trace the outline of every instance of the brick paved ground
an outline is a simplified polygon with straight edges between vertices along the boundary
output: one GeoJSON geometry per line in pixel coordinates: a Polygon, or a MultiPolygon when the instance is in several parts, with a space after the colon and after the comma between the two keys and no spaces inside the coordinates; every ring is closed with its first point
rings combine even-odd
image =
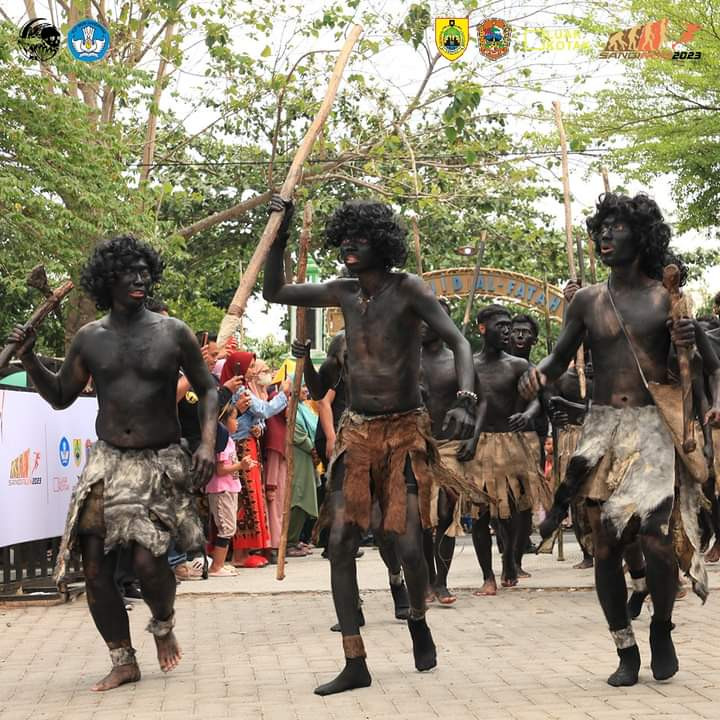
{"type": "MultiPolygon", "coordinates": [[[[324,699],[312,695],[313,686],[331,678],[342,666],[340,638],[327,628],[334,621],[330,594],[312,590],[326,586],[327,573],[318,557],[291,563],[288,574],[315,566],[314,583],[307,583],[306,591],[269,594],[233,592],[202,594],[200,585],[210,589],[210,583],[183,584],[177,603],[178,635],[185,654],[179,669],[165,677],[155,663],[153,640],[143,629],[149,613],[142,603],[131,611],[132,630],[144,676],[142,682],[100,695],[89,691],[89,686],[107,670],[108,656],[92,625],[83,599],[61,607],[0,610],[0,719],[5,720],[186,720],[190,718],[256,718],[266,720],[391,720],[444,718],[533,719],[718,718],[720,633],[716,595],[703,607],[690,595],[677,605],[675,639],[682,669],[672,681],[660,685],[651,678],[647,640],[650,613],[646,609],[635,625],[645,663],[637,687],[612,690],[603,680],[615,667],[615,655],[593,592],[533,589],[506,591],[493,598],[473,598],[469,590],[461,590],[453,608],[432,607],[428,617],[439,649],[439,667],[429,674],[414,673],[407,628],[392,617],[389,593],[377,590],[363,593],[368,624],[364,630],[373,687],[324,699]]],[[[568,562],[547,570],[548,577],[567,576],[567,586],[575,584],[577,575],[568,562]]],[[[376,552],[370,552],[361,560],[382,577],[376,552]]]]}

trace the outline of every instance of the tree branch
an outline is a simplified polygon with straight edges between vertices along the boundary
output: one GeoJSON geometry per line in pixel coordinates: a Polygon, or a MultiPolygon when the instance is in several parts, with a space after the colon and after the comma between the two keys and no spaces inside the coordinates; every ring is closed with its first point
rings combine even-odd
{"type": "Polygon", "coordinates": [[[236,219],[257,207],[268,202],[272,196],[272,189],[239,203],[225,210],[206,217],[178,231],[177,234],[186,239],[196,234],[212,227],[220,223],[236,219]]]}
{"type": "Polygon", "coordinates": [[[140,174],[140,184],[146,183],[150,174],[151,166],[155,152],[156,145],[157,115],[163,88],[163,81],[167,62],[166,57],[175,32],[175,23],[170,21],[167,25],[157,72],[152,100],[148,112],[147,127],[142,159],[143,165],[140,174]]]}
{"type": "Polygon", "coordinates": [[[649,122],[653,120],[657,120],[675,116],[681,114],[692,111],[698,110],[700,108],[689,107],[691,108],[683,108],[670,112],[636,119],[617,126],[601,128],[602,131],[607,133],[616,132],[633,125],[637,125],[649,122]]]}

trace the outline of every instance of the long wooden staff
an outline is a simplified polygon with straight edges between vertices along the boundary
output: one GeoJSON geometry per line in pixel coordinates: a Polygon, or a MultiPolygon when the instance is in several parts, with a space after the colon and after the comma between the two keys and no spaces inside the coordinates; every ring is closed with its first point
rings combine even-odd
{"type": "MultiPolygon", "coordinates": [[[[597,282],[597,276],[595,252],[595,245],[592,237],[588,234],[588,254],[589,262],[590,280],[593,285],[597,282]]],[[[611,191],[607,167],[603,166],[601,168],[601,175],[603,180],[604,192],[609,194],[611,191]]]]}
{"type": "MultiPolygon", "coordinates": [[[[564,561],[564,545],[562,527],[560,527],[548,538],[541,542],[536,551],[537,554],[552,554],[556,539],[558,542],[558,561],[564,561]]],[[[551,355],[552,349],[551,322],[549,308],[549,288],[546,274],[544,280],[544,296],[545,300],[543,307],[545,325],[547,354],[551,355]]],[[[559,473],[559,432],[557,426],[552,422],[553,456],[553,484],[556,491],[561,481],[559,473]]],[[[543,387],[540,394],[540,401],[546,414],[550,415],[552,393],[549,388],[543,387]]]]}
{"type": "Polygon", "coordinates": [[[422,279],[423,271],[421,248],[419,228],[416,216],[412,217],[411,221],[413,232],[414,246],[416,258],[417,269],[417,273],[422,279]]]}
{"type": "Polygon", "coordinates": [[[482,230],[479,239],[476,250],[476,261],[467,302],[461,331],[464,337],[468,326],[476,292],[477,281],[484,256],[485,247],[487,234],[487,230],[482,230]]]}
{"type": "MultiPolygon", "coordinates": [[[[351,29],[335,64],[324,99],[293,160],[280,192],[283,199],[289,201],[292,197],[295,188],[301,180],[303,166],[328,116],[337,93],[344,70],[352,50],[363,30],[361,26],[355,24],[351,29]]],[[[262,236],[244,273],[220,327],[218,335],[218,344],[222,344],[235,330],[245,309],[247,301],[254,287],[258,275],[281,224],[284,213],[274,212],[270,215],[262,236]]]]}
{"type": "MultiPolygon", "coordinates": [[[[296,362],[291,396],[287,411],[287,422],[285,452],[287,476],[282,516],[281,538],[279,542],[276,575],[276,580],[283,580],[285,576],[285,561],[291,506],[294,465],[294,436],[296,421],[296,416],[302,382],[305,358],[297,358],[296,362]]],[[[303,226],[299,241],[298,267],[295,282],[304,283],[306,274],[308,251],[310,240],[313,211],[311,203],[307,202],[304,207],[303,220],[303,226]]],[[[304,341],[306,337],[306,307],[296,307],[296,337],[304,341]]]]}
{"type": "Polygon", "coordinates": [[[601,166],[601,175],[603,180],[604,188],[605,193],[610,193],[611,189],[609,181],[608,168],[605,166],[601,166]]]}
{"type": "MultiPolygon", "coordinates": [[[[569,182],[568,155],[566,137],[559,102],[554,100],[553,104],[556,124],[558,128],[561,148],[563,192],[564,196],[566,248],[570,277],[573,282],[577,283],[577,275],[576,271],[573,244],[572,221],[569,182]]],[[[584,349],[581,343],[577,351],[575,365],[578,375],[581,399],[585,399],[587,390],[585,372],[584,349]]]]}

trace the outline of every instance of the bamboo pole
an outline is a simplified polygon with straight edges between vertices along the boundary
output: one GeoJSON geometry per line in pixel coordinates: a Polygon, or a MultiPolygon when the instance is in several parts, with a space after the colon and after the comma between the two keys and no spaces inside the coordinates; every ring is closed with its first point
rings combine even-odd
{"type": "Polygon", "coordinates": [[[601,173],[604,185],[604,190],[606,194],[611,192],[610,182],[609,184],[608,168],[605,166],[601,166],[601,173]]]}
{"type": "MultiPolygon", "coordinates": [[[[590,280],[593,285],[597,282],[597,274],[595,252],[595,246],[592,238],[588,233],[588,254],[589,262],[590,280]]],[[[601,168],[601,174],[605,193],[610,193],[611,191],[607,167],[603,166],[601,168]]]]}
{"type": "Polygon", "coordinates": [[[476,287],[480,269],[483,261],[487,231],[482,229],[476,250],[476,261],[469,293],[468,297],[461,331],[464,337],[470,321],[470,317],[476,291],[476,287]]]}
{"type": "Polygon", "coordinates": [[[578,263],[578,280],[581,287],[584,286],[585,282],[584,253],[582,235],[577,235],[575,239],[576,241],[576,247],[578,263]]]}
{"type": "MultiPolygon", "coordinates": [[[[294,158],[279,194],[286,201],[291,200],[295,189],[301,180],[303,166],[329,114],[338,90],[344,70],[354,46],[362,33],[362,27],[354,24],[338,57],[323,101],[294,158]]],[[[244,311],[249,297],[282,221],[284,213],[274,212],[270,215],[262,236],[244,273],[220,327],[217,340],[220,345],[234,331],[244,311]]]]}
{"type": "MultiPolygon", "coordinates": [[[[282,516],[281,537],[279,542],[276,575],[276,580],[283,580],[285,576],[285,561],[291,506],[294,465],[293,450],[293,444],[296,421],[296,416],[303,374],[305,358],[297,358],[296,362],[291,396],[287,411],[287,422],[285,452],[287,476],[282,516]]],[[[304,207],[303,224],[299,242],[298,266],[296,276],[296,283],[304,283],[306,274],[308,251],[310,239],[313,211],[311,203],[307,202],[304,207]]],[[[296,307],[296,337],[304,341],[306,337],[306,307],[296,307]]]]}
{"type": "MultiPolygon", "coordinates": [[[[577,274],[575,264],[572,231],[572,224],[571,205],[569,181],[568,157],[566,136],[559,102],[554,100],[553,104],[555,119],[559,134],[561,150],[563,193],[564,197],[566,247],[570,278],[573,282],[577,283],[577,274]]],[[[586,396],[587,388],[585,374],[584,351],[582,343],[577,351],[575,364],[580,386],[580,395],[583,400],[586,396]]]]}
{"type": "Polygon", "coordinates": [[[411,221],[413,233],[415,254],[416,256],[417,272],[420,277],[422,277],[423,273],[422,257],[421,250],[419,229],[416,217],[412,217],[411,221]]]}
{"type": "Polygon", "coordinates": [[[597,274],[595,252],[595,248],[593,239],[589,235],[588,240],[588,252],[589,264],[590,280],[593,285],[597,282],[597,274]]]}

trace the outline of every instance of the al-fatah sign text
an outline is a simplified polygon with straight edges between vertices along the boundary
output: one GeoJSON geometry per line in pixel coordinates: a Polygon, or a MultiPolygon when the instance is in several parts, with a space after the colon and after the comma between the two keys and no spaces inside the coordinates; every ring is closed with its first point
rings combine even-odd
{"type": "MultiPolygon", "coordinates": [[[[564,299],[561,289],[548,284],[546,296],[544,283],[536,278],[519,273],[491,268],[481,268],[476,283],[477,308],[481,305],[481,298],[495,298],[513,302],[523,307],[544,313],[546,305],[551,319],[562,322],[564,313],[564,299]]],[[[436,296],[457,297],[465,297],[469,294],[474,271],[470,267],[432,271],[423,274],[423,278],[436,296]]],[[[341,330],[344,326],[342,313],[339,308],[328,308],[326,312],[326,326],[328,335],[333,335],[341,330]]]]}

